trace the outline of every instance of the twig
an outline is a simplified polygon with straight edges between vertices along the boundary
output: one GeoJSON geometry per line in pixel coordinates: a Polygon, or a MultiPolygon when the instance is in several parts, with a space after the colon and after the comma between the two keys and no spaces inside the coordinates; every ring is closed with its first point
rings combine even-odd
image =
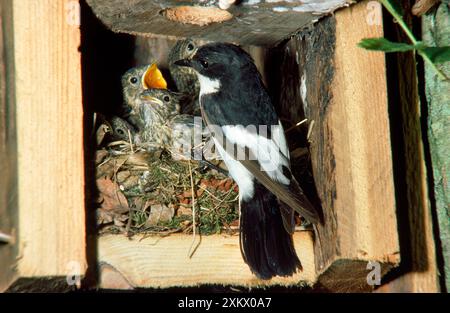
{"type": "MultiPolygon", "coordinates": [[[[395,8],[394,8],[388,0],[379,0],[394,18],[406,34],[414,46],[417,46],[419,43],[414,36],[412,32],[406,24],[401,15],[399,15],[395,8]]],[[[439,69],[437,67],[428,56],[428,55],[420,50],[416,50],[421,57],[429,64],[442,80],[448,80],[448,77],[439,69]]]]}
{"type": "Polygon", "coordinates": [[[194,247],[194,245],[196,238],[196,216],[195,203],[194,186],[194,182],[192,174],[191,162],[189,159],[188,161],[190,178],[191,186],[192,207],[193,225],[192,223],[193,229],[193,236],[191,244],[188,253],[189,258],[193,258],[192,257],[199,246],[201,241],[194,247]]]}
{"type": "Polygon", "coordinates": [[[127,128],[128,133],[129,141],[131,152],[133,155],[134,153],[133,144],[130,130],[128,129],[127,128]]]}
{"type": "Polygon", "coordinates": [[[166,237],[170,235],[171,234],[181,231],[181,229],[179,228],[174,228],[176,229],[171,229],[163,231],[158,231],[160,230],[155,231],[149,230],[144,230],[142,234],[144,235],[139,239],[139,242],[150,237],[152,235],[160,235],[160,237],[166,237]]]}
{"type": "Polygon", "coordinates": [[[219,202],[223,200],[219,199],[215,196],[208,190],[200,185],[198,187],[203,190],[209,195],[217,201],[219,201],[219,202]]]}
{"type": "Polygon", "coordinates": [[[125,228],[126,235],[127,237],[131,237],[131,232],[130,232],[132,221],[134,210],[135,209],[130,208],[129,211],[128,219],[127,224],[125,228]]]}
{"type": "Polygon", "coordinates": [[[13,242],[13,238],[12,236],[2,232],[0,232],[0,243],[4,243],[8,244],[12,242],[13,242]]]}
{"type": "MultiPolygon", "coordinates": [[[[107,147],[110,147],[124,145],[129,145],[129,143],[128,142],[123,140],[118,140],[120,141],[115,141],[108,143],[107,147]]],[[[118,152],[120,151],[115,151],[118,152]]]]}
{"type": "Polygon", "coordinates": [[[233,188],[231,188],[223,197],[223,199],[214,207],[212,211],[214,211],[222,205],[222,203],[233,202],[237,200],[238,196],[234,199],[230,201],[225,201],[226,198],[233,192],[233,188]]]}
{"type": "Polygon", "coordinates": [[[308,142],[310,142],[310,136],[311,136],[314,124],[315,123],[314,120],[312,120],[308,128],[307,137],[308,142]]]}
{"type": "Polygon", "coordinates": [[[309,120],[305,118],[306,119],[304,119],[301,121],[292,126],[285,131],[285,133],[287,133],[291,131],[301,125],[307,122],[309,120]]]}
{"type": "Polygon", "coordinates": [[[91,135],[92,137],[96,134],[97,130],[95,128],[96,123],[97,119],[97,114],[95,111],[93,114],[93,118],[92,122],[93,122],[92,126],[91,135]]]}

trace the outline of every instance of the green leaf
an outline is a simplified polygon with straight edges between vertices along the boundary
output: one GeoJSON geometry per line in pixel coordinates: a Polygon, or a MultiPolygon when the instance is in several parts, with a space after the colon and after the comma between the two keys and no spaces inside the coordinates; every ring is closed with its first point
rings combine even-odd
{"type": "Polygon", "coordinates": [[[358,44],[358,46],[368,50],[372,50],[388,52],[401,52],[410,51],[416,49],[416,46],[404,43],[393,42],[388,40],[384,38],[367,38],[361,40],[358,44]]]}
{"type": "Polygon", "coordinates": [[[428,56],[433,63],[442,63],[450,61],[450,46],[446,46],[444,47],[426,47],[419,49],[422,52],[428,56]]]}

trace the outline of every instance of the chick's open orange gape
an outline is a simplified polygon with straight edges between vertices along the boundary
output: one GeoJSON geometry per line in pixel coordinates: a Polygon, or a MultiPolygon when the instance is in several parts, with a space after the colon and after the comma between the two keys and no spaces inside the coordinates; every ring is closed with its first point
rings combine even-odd
{"type": "Polygon", "coordinates": [[[156,63],[154,63],[150,65],[145,73],[142,78],[142,83],[144,87],[144,88],[148,89],[152,88],[163,89],[167,89],[167,83],[158,67],[157,67],[156,63]]]}

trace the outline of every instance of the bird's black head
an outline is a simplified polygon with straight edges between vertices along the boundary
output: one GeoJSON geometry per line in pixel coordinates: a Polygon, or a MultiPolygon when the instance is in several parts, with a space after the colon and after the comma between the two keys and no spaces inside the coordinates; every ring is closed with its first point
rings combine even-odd
{"type": "Polygon", "coordinates": [[[184,59],[174,62],[178,65],[191,67],[201,75],[213,79],[220,79],[228,76],[232,77],[246,69],[257,70],[250,55],[241,48],[235,45],[226,43],[212,43],[200,47],[191,59],[184,59]]]}

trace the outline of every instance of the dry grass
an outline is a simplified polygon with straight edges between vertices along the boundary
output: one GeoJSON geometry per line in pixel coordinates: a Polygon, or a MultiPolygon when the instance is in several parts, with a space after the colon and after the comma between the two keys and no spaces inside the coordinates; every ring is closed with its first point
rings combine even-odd
{"type": "Polygon", "coordinates": [[[221,173],[201,166],[195,161],[182,161],[173,159],[168,152],[160,151],[151,154],[128,142],[114,142],[97,151],[96,168],[97,184],[109,178],[115,185],[114,194],[123,194],[127,200],[129,209],[126,213],[120,212],[114,207],[104,205],[102,194],[99,195],[98,222],[102,233],[107,232],[123,232],[128,234],[143,233],[166,235],[176,232],[183,232],[188,234],[193,232],[193,217],[192,202],[195,198],[196,213],[195,218],[197,231],[203,235],[225,232],[233,232],[237,230],[238,220],[238,188],[232,180],[221,173]]]}

